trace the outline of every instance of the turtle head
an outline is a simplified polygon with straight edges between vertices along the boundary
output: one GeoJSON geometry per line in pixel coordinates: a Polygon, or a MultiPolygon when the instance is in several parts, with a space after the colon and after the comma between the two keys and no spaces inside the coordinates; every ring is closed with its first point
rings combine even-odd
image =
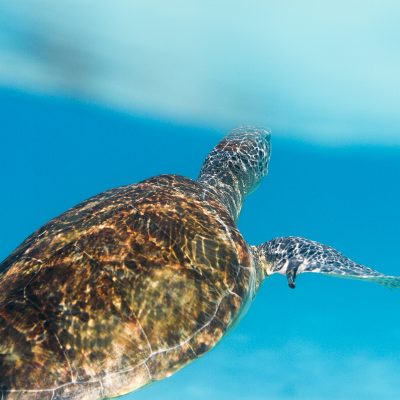
{"type": "Polygon", "coordinates": [[[204,185],[206,189],[214,192],[227,207],[234,219],[237,219],[245,196],[255,189],[267,173],[271,147],[270,142],[270,131],[265,129],[245,126],[233,130],[212,150],[206,159],[201,170],[198,181],[204,185]]]}

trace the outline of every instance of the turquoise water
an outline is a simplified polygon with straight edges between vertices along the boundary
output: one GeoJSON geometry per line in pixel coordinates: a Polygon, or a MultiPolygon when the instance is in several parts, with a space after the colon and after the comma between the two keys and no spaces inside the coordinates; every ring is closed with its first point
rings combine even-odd
{"type": "MultiPolygon", "coordinates": [[[[174,400],[216,399],[243,400],[398,399],[400,395],[398,380],[400,372],[400,292],[367,283],[303,274],[298,278],[296,290],[289,290],[284,277],[274,276],[265,282],[248,313],[235,330],[213,351],[172,377],[128,396],[123,399],[151,400],[155,399],[174,400]]],[[[200,127],[185,126],[140,116],[131,116],[71,100],[34,96],[4,89],[0,91],[1,117],[1,137],[0,258],[4,258],[29,234],[48,220],[87,197],[109,188],[133,182],[162,173],[177,173],[195,178],[206,155],[224,133],[200,127]]],[[[280,139],[278,131],[273,139],[273,149],[269,176],[246,203],[239,224],[242,232],[249,242],[257,244],[278,236],[299,235],[330,244],[356,260],[388,274],[400,274],[399,250],[400,228],[400,148],[347,146],[342,148],[321,147],[309,143],[280,139]]]]}

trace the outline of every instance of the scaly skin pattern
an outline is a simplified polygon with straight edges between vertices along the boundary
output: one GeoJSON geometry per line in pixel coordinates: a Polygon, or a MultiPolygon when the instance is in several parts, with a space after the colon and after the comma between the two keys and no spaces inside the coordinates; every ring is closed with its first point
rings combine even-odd
{"type": "Polygon", "coordinates": [[[238,231],[233,218],[225,206],[199,183],[180,176],[164,175],[131,185],[107,191],[84,202],[51,221],[31,236],[0,265],[0,399],[101,399],[127,393],[153,381],[170,375],[215,346],[238,316],[245,304],[254,294],[255,270],[250,249],[238,231]]]}

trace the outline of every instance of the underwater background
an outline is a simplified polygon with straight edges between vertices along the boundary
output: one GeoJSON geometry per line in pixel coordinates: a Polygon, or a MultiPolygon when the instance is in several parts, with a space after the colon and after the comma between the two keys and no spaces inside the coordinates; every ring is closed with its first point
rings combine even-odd
{"type": "MultiPolygon", "coordinates": [[[[26,237],[50,219],[83,200],[102,191],[164,173],[177,173],[196,179],[206,155],[228,130],[242,123],[272,127],[272,155],[268,175],[259,188],[246,199],[238,226],[249,243],[258,244],[278,236],[303,236],[333,246],[356,261],[390,275],[400,275],[400,51],[400,8],[397,1],[256,1],[168,1],[118,0],[109,4],[86,0],[1,0],[0,15],[0,260],[6,257],[26,237]]],[[[127,396],[123,400],[355,400],[400,400],[400,292],[369,283],[328,277],[315,274],[299,275],[295,291],[288,288],[285,277],[274,275],[265,281],[244,319],[215,349],[173,376],[127,396]]]]}
{"type": "MultiPolygon", "coordinates": [[[[178,400],[213,399],[248,400],[269,399],[278,400],[301,399],[399,399],[400,351],[400,292],[369,283],[327,277],[316,274],[299,275],[296,290],[288,289],[285,277],[274,275],[265,281],[248,313],[234,330],[211,352],[170,378],[127,396],[126,399],[149,400],[155,399],[178,400]]],[[[220,131],[130,115],[68,99],[27,94],[3,88],[0,92],[1,118],[1,191],[0,204],[1,238],[0,258],[4,258],[29,234],[50,219],[88,197],[107,189],[137,181],[161,173],[176,173],[196,178],[205,156],[222,136],[220,131]]],[[[239,223],[240,230],[250,243],[257,244],[278,236],[299,235],[332,245],[354,259],[388,274],[400,274],[399,249],[400,227],[400,147],[364,146],[326,147],[292,139],[282,139],[277,135],[272,138],[273,147],[269,175],[245,203],[239,223]]]]}

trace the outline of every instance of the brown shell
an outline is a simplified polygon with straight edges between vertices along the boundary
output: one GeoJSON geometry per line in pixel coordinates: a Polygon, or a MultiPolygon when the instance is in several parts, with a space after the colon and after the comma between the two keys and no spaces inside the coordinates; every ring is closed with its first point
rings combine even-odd
{"type": "Polygon", "coordinates": [[[152,381],[166,377],[213,347],[236,318],[249,295],[253,267],[249,249],[226,210],[217,200],[207,196],[199,184],[184,177],[166,175],[153,178],[136,185],[130,185],[105,192],[86,201],[51,221],[27,239],[0,267],[0,390],[5,399],[98,399],[120,395],[136,389],[152,381]]]}

